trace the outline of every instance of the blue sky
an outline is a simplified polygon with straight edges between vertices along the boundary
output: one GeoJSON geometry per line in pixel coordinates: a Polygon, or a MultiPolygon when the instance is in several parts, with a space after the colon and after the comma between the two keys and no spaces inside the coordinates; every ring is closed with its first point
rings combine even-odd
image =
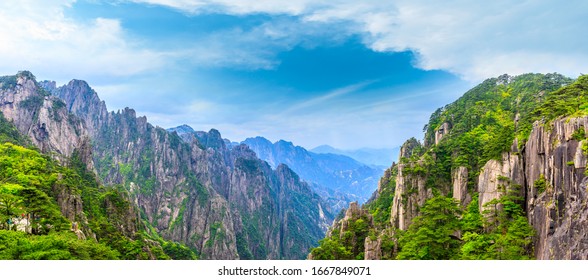
{"type": "Polygon", "coordinates": [[[294,0],[286,1],[240,0],[103,0],[83,1],[65,0],[49,1],[27,0],[16,3],[7,1],[0,2],[0,75],[13,74],[20,70],[30,70],[40,79],[55,80],[62,85],[72,79],[85,79],[106,102],[110,111],[130,106],[154,124],[167,128],[186,123],[198,130],[219,129],[224,137],[237,141],[260,135],[274,141],[284,139],[309,148],[324,144],[346,149],[365,147],[380,148],[398,146],[409,137],[422,138],[422,128],[434,110],[456,99],[468,89],[485,79],[505,73],[558,72],[574,78],[588,71],[587,1],[568,1],[553,5],[551,1],[495,1],[481,4],[470,1],[410,1],[294,0]]]}

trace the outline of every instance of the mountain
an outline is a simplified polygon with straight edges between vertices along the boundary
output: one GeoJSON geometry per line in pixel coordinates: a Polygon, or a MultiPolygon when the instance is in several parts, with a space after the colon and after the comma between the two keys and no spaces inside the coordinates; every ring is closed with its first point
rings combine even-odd
{"type": "Polygon", "coordinates": [[[588,111],[588,75],[581,76],[575,81],[557,74],[527,74],[518,76],[505,75],[487,80],[467,92],[456,101],[434,112],[425,128],[424,142],[409,138],[401,148],[398,164],[392,165],[381,179],[378,189],[371,200],[361,208],[351,204],[345,216],[337,221],[318,247],[313,249],[309,257],[315,259],[527,259],[588,259],[588,208],[588,180],[586,176],[588,111]]]}
{"type": "MultiPolygon", "coordinates": [[[[112,222],[114,228],[106,224],[107,219],[90,228],[99,241],[101,232],[123,230],[122,235],[140,241],[136,236],[153,235],[162,240],[162,244],[178,244],[170,247],[172,251],[185,245],[203,259],[301,259],[325,232],[333,217],[328,205],[287,166],[281,165],[274,170],[245,145],[228,146],[217,130],[198,133],[191,142],[184,142],[177,134],[149,124],[145,117],[137,117],[134,110],[127,108],[111,113],[85,81],[74,80],[58,88],[54,82],[37,82],[31,73],[24,72],[14,76],[1,77],[2,91],[0,110],[19,132],[29,137],[33,145],[62,163],[77,162],[87,167],[88,174],[83,176],[98,179],[106,189],[113,188],[112,194],[92,191],[101,200],[90,198],[82,204],[99,205],[89,209],[77,209],[87,216],[96,215],[95,211],[104,211],[119,219],[112,222]],[[117,210],[116,205],[127,207],[128,211],[117,210]]],[[[140,244],[152,244],[147,241],[140,244]]]]}
{"type": "Polygon", "coordinates": [[[310,150],[310,152],[321,154],[328,154],[328,153],[348,156],[364,164],[376,167],[383,167],[383,169],[391,165],[393,161],[397,159],[400,147],[389,149],[381,149],[363,148],[355,150],[343,150],[337,149],[328,145],[321,145],[310,150]]]}
{"type": "Polygon", "coordinates": [[[365,202],[370,196],[377,186],[377,180],[382,175],[383,170],[367,166],[349,157],[335,154],[319,154],[310,152],[299,146],[295,146],[293,143],[282,140],[272,143],[268,140],[262,137],[254,137],[241,142],[249,147],[262,159],[269,163],[274,168],[280,164],[286,164],[299,175],[304,180],[312,185],[315,191],[328,200],[335,211],[339,210],[349,203],[353,201],[365,202]]]}
{"type": "Polygon", "coordinates": [[[23,71],[13,76],[0,76],[0,203],[2,223],[0,227],[0,259],[193,259],[196,255],[183,245],[163,239],[141,221],[137,207],[131,204],[127,192],[117,186],[102,186],[91,171],[93,167],[88,134],[81,120],[68,113],[64,103],[41,88],[30,72],[23,71]]]}

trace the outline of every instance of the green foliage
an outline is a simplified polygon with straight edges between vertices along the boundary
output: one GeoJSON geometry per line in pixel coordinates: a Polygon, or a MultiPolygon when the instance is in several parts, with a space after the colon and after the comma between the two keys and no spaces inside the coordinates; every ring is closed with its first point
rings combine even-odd
{"type": "Polygon", "coordinates": [[[171,229],[173,229],[182,224],[184,220],[184,214],[186,210],[187,203],[189,199],[189,197],[187,197],[183,199],[177,216],[175,220],[171,223],[170,228],[171,229]]]}
{"type": "Polygon", "coordinates": [[[44,96],[40,95],[31,95],[31,96],[24,100],[19,103],[19,106],[35,111],[39,110],[42,106],[44,102],[44,96]]]}
{"type": "Polygon", "coordinates": [[[321,260],[346,259],[351,259],[364,260],[364,253],[365,239],[370,235],[370,228],[374,226],[368,222],[372,219],[369,215],[365,215],[353,216],[351,219],[344,221],[347,225],[346,230],[341,232],[339,228],[336,229],[331,232],[331,236],[319,241],[319,246],[310,250],[314,259],[321,260]]]}
{"type": "Polygon", "coordinates": [[[236,241],[237,249],[239,256],[240,260],[250,260],[254,259],[254,257],[251,251],[249,250],[246,238],[245,238],[243,233],[239,232],[236,235],[236,241]]]}
{"type": "Polygon", "coordinates": [[[23,232],[0,230],[0,259],[7,260],[87,260],[91,259],[96,260],[115,260],[119,258],[119,254],[107,246],[91,240],[79,240],[74,234],[66,232],[56,233],[41,236],[29,235],[23,232]]]}
{"type": "Polygon", "coordinates": [[[515,188],[503,194],[499,199],[492,200],[485,205],[485,209],[483,217],[485,227],[464,227],[463,239],[464,243],[461,249],[461,259],[494,259],[505,260],[528,259],[533,257],[532,239],[534,232],[533,228],[529,225],[521,205],[522,198],[515,194],[519,191],[515,188]]]}
{"type": "Polygon", "coordinates": [[[582,75],[575,82],[570,85],[548,94],[544,103],[542,104],[533,112],[535,117],[542,117],[549,121],[562,116],[579,116],[588,114],[588,75],[582,75]]]}
{"type": "Polygon", "coordinates": [[[253,159],[248,159],[240,157],[236,160],[236,166],[241,169],[245,172],[249,174],[255,174],[259,172],[260,172],[260,167],[258,161],[253,159]]]}
{"type": "Polygon", "coordinates": [[[427,201],[421,209],[421,215],[415,218],[405,233],[400,237],[399,242],[401,249],[398,255],[398,259],[427,259],[431,260],[448,259],[457,259],[460,246],[459,240],[454,237],[455,232],[460,229],[460,223],[458,218],[460,211],[455,201],[451,198],[441,196],[437,196],[427,201]]]}
{"type": "Polygon", "coordinates": [[[178,260],[193,260],[197,259],[197,257],[195,253],[191,250],[185,246],[176,242],[170,242],[172,241],[168,242],[163,242],[163,249],[166,255],[167,254],[171,259],[178,260]]]}
{"type": "Polygon", "coordinates": [[[472,200],[468,205],[464,214],[461,220],[461,229],[465,232],[481,232],[483,229],[483,217],[479,211],[479,205],[478,195],[476,194],[472,199],[472,200]]]}
{"type": "Polygon", "coordinates": [[[330,238],[326,238],[320,241],[318,247],[312,249],[311,252],[313,259],[320,260],[334,260],[355,259],[355,258],[347,246],[345,246],[339,238],[339,232],[333,232],[333,236],[330,238]]]}
{"type": "Polygon", "coordinates": [[[179,244],[168,244],[165,240],[145,232],[137,218],[132,215],[134,210],[128,199],[128,195],[122,186],[105,187],[98,184],[94,174],[87,170],[78,153],[74,152],[67,168],[62,166],[50,158],[30,149],[8,143],[0,144],[0,216],[3,222],[0,226],[0,230],[14,230],[16,226],[11,226],[12,222],[26,216],[32,234],[18,233],[2,233],[6,241],[0,248],[0,257],[7,259],[151,259],[169,259],[162,246],[177,258],[193,258],[186,247],[179,244]],[[70,231],[71,223],[62,215],[55,197],[65,194],[69,196],[81,196],[85,218],[74,217],[83,232],[95,234],[98,241],[80,241],[70,231]],[[154,238],[160,242],[153,242],[154,238]]]}
{"type": "Polygon", "coordinates": [[[573,139],[577,141],[581,141],[586,139],[586,135],[585,131],[583,127],[580,127],[571,135],[572,139],[573,139]]]}
{"type": "Polygon", "coordinates": [[[397,166],[393,166],[392,171],[390,176],[390,180],[387,185],[383,187],[381,191],[378,195],[378,198],[373,201],[367,203],[366,205],[370,212],[373,217],[375,226],[379,229],[383,229],[387,227],[390,223],[390,219],[391,209],[393,201],[396,184],[396,178],[398,171],[397,166]]]}
{"type": "Polygon", "coordinates": [[[542,174],[541,174],[539,179],[538,179],[534,182],[534,186],[537,190],[537,194],[540,194],[544,192],[547,188],[547,182],[544,175],[542,174]]]}
{"type": "Polygon", "coordinates": [[[2,112],[0,112],[0,143],[4,143],[9,142],[17,145],[26,146],[29,142],[25,137],[21,136],[17,128],[13,124],[6,120],[2,112]]]}
{"type": "Polygon", "coordinates": [[[11,75],[13,76],[1,76],[0,79],[0,89],[5,90],[9,89],[13,89],[16,87],[17,83],[17,76],[15,75],[11,75]]]}
{"type": "Polygon", "coordinates": [[[130,177],[132,174],[132,167],[130,163],[124,164],[119,162],[119,171],[123,178],[130,178],[130,177]]]}

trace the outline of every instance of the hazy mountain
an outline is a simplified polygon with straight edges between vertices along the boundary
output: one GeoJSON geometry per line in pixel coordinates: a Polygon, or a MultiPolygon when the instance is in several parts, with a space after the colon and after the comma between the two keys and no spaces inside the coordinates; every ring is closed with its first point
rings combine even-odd
{"type": "Polygon", "coordinates": [[[333,153],[331,154],[345,155],[365,164],[375,166],[387,168],[392,164],[392,162],[397,160],[400,147],[393,148],[389,149],[381,149],[363,148],[355,150],[344,150],[338,149],[328,145],[322,145],[309,150],[312,152],[322,154],[333,153]]]}
{"type": "Polygon", "coordinates": [[[257,137],[253,138],[249,138],[242,142],[251,148],[262,159],[266,161],[274,168],[280,164],[286,164],[299,175],[304,180],[312,184],[317,192],[329,201],[336,211],[351,201],[358,201],[362,203],[368,199],[371,194],[377,187],[378,179],[383,173],[383,169],[371,167],[344,155],[330,154],[322,154],[310,152],[300,146],[296,146],[291,142],[282,140],[272,143],[268,140],[262,137],[257,137]]]}

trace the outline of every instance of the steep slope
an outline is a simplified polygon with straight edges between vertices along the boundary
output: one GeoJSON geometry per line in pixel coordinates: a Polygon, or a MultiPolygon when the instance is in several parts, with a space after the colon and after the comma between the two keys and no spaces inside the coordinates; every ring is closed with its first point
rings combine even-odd
{"type": "Polygon", "coordinates": [[[44,153],[55,152],[55,156],[70,157],[74,151],[89,144],[86,131],[79,119],[70,117],[68,111],[64,109],[65,103],[51,95],[37,84],[32,73],[24,71],[14,76],[5,76],[0,78],[0,110],[6,119],[14,124],[20,132],[30,139],[32,143],[44,153]],[[62,125],[65,121],[68,125],[62,125]]]}
{"type": "Polygon", "coordinates": [[[352,201],[365,202],[373,192],[377,185],[377,181],[383,171],[358,162],[346,156],[331,154],[318,154],[310,152],[299,146],[295,146],[290,142],[282,140],[272,144],[270,141],[262,137],[249,138],[242,142],[248,146],[262,159],[266,161],[274,168],[280,164],[286,164],[299,175],[304,180],[312,184],[315,190],[329,201],[332,207],[337,211],[352,201]]]}
{"type": "Polygon", "coordinates": [[[128,194],[115,186],[100,186],[93,174],[89,172],[87,162],[92,162],[87,140],[80,136],[86,135],[85,127],[81,121],[66,111],[64,103],[39,88],[32,73],[20,71],[17,75],[0,77],[0,97],[3,101],[0,113],[0,202],[2,224],[0,228],[0,259],[147,259],[194,258],[194,254],[181,245],[165,241],[145,227],[139,218],[137,209],[128,201],[128,194]]]}
{"type": "Polygon", "coordinates": [[[45,88],[64,101],[70,111],[81,118],[88,129],[88,134],[92,142],[93,159],[97,173],[106,184],[122,184],[130,193],[135,204],[139,207],[142,217],[164,237],[180,242],[194,249],[205,259],[267,259],[291,259],[304,257],[305,253],[325,232],[332,219],[329,208],[296,174],[284,166],[273,170],[245,146],[228,147],[218,131],[214,129],[207,133],[199,133],[197,138],[182,140],[177,133],[172,133],[148,123],[145,117],[137,117],[135,111],[129,108],[116,112],[108,112],[105,105],[85,82],[74,80],[58,89],[53,82],[43,82],[45,88]]]}
{"type": "MultiPolygon", "coordinates": [[[[515,77],[505,75],[487,80],[467,93],[455,102],[436,111],[426,126],[424,145],[413,139],[406,142],[401,149],[399,164],[392,166],[381,180],[379,189],[367,206],[373,216],[374,224],[370,230],[371,237],[365,239],[365,258],[434,259],[460,258],[467,259],[588,259],[586,243],[588,238],[584,233],[588,225],[586,203],[586,136],[588,93],[588,76],[581,76],[576,82],[556,74],[527,74],[515,77]]],[[[314,249],[324,254],[325,247],[314,249]]]]}

